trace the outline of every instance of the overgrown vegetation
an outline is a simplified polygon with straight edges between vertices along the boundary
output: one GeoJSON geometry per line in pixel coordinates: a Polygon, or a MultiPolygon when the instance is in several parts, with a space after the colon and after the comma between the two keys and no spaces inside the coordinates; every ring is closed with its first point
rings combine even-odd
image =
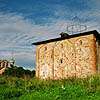
{"type": "Polygon", "coordinates": [[[2,74],[5,75],[17,77],[21,78],[19,77],[24,77],[26,75],[27,76],[34,77],[35,75],[35,70],[32,71],[23,69],[23,67],[19,67],[15,66],[14,68],[10,68],[6,69],[4,73],[2,74]]]}
{"type": "Polygon", "coordinates": [[[100,100],[100,76],[93,76],[82,79],[77,79],[73,78],[65,80],[59,81],[47,80],[49,81],[43,81],[39,80],[34,77],[29,76],[25,75],[22,77],[17,76],[19,77],[5,75],[1,75],[0,78],[0,100],[100,100]]]}

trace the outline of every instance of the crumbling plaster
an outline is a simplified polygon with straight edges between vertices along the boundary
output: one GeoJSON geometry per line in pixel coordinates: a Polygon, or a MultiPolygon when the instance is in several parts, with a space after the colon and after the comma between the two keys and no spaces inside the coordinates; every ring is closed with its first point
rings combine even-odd
{"type": "Polygon", "coordinates": [[[40,78],[41,79],[67,79],[69,77],[86,77],[87,75],[91,75],[97,72],[96,63],[96,55],[95,50],[96,46],[96,42],[95,38],[93,34],[89,34],[91,35],[88,35],[77,37],[66,39],[54,42],[47,43],[39,45],[36,46],[36,77],[40,78]]]}

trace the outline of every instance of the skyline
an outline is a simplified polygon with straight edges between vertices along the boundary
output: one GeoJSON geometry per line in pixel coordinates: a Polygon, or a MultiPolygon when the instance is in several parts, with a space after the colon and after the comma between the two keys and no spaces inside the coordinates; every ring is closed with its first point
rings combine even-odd
{"type": "Polygon", "coordinates": [[[69,23],[73,17],[77,15],[80,18],[81,22],[87,26],[87,31],[96,30],[99,32],[100,32],[100,9],[99,4],[100,6],[100,1],[98,0],[73,0],[68,1],[66,0],[27,0],[29,1],[23,0],[0,0],[0,59],[5,59],[10,60],[12,55],[12,51],[14,53],[15,65],[24,67],[26,69],[34,69],[35,67],[35,45],[34,47],[31,43],[49,39],[57,37],[59,37],[59,33],[64,32],[66,32],[66,28],[69,23]]]}

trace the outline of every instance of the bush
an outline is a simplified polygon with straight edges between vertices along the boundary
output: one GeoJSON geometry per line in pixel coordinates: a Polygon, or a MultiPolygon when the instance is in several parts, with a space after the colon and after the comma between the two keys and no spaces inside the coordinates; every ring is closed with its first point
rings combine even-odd
{"type": "Polygon", "coordinates": [[[24,77],[24,75],[27,75],[33,77],[35,76],[35,71],[34,70],[32,71],[28,70],[24,70],[23,67],[17,67],[15,66],[14,68],[10,68],[6,69],[4,73],[2,74],[5,75],[17,77],[21,78],[19,77],[24,77]]]}
{"type": "Polygon", "coordinates": [[[2,74],[5,75],[6,75],[18,77],[23,77],[24,75],[24,69],[21,67],[13,67],[15,68],[10,68],[6,69],[4,73],[2,74]]]}
{"type": "Polygon", "coordinates": [[[31,70],[23,70],[25,71],[25,75],[27,75],[33,77],[35,76],[35,70],[29,71],[31,70]]]}

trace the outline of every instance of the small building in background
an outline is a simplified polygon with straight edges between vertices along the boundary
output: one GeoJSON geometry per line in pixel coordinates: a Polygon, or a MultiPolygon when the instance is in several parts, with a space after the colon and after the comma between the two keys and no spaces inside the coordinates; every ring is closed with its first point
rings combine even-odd
{"type": "Polygon", "coordinates": [[[14,62],[15,62],[13,58],[10,60],[10,67],[13,68],[14,66],[14,62]]]}
{"type": "MultiPolygon", "coordinates": [[[[0,74],[2,74],[4,72],[6,71],[4,70],[8,68],[8,61],[4,59],[5,60],[0,60],[0,74]]],[[[13,68],[14,66],[14,62],[15,62],[13,58],[10,60],[10,67],[13,68]]]]}
{"type": "Polygon", "coordinates": [[[1,75],[4,71],[5,73],[5,69],[8,68],[8,61],[4,59],[5,60],[0,60],[0,73],[1,75]]]}
{"type": "Polygon", "coordinates": [[[91,31],[86,32],[70,35],[69,35],[62,33],[61,34],[62,36],[61,37],[48,40],[39,42],[33,43],[33,45],[36,45],[36,77],[40,78],[41,79],[55,79],[53,80],[62,79],[66,79],[70,77],[83,78],[88,76],[89,75],[100,74],[100,34],[95,30],[91,31]]]}

